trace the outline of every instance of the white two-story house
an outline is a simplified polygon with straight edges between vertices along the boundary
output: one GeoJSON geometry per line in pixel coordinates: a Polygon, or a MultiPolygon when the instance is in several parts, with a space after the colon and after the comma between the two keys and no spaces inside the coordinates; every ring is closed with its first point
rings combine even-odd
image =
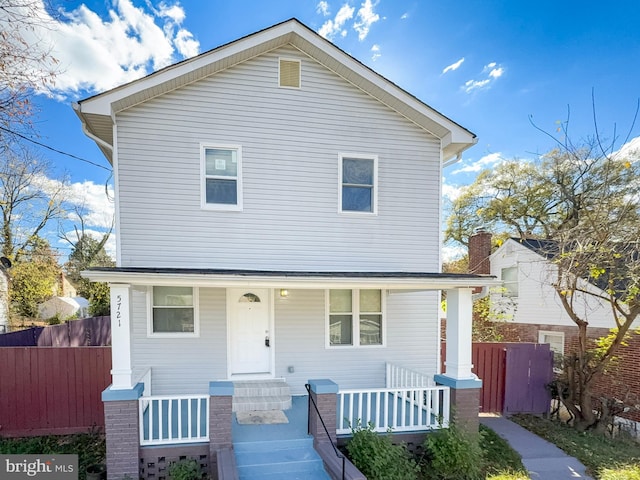
{"type": "MultiPolygon", "coordinates": [[[[139,465],[138,452],[129,455],[119,446],[127,444],[127,425],[116,424],[114,410],[135,419],[139,447],[201,443],[210,446],[209,455],[235,438],[220,439],[213,403],[247,381],[284,381],[293,396],[307,395],[305,384],[322,385],[342,399],[342,390],[416,386],[389,377],[400,371],[427,379],[419,386],[434,388],[434,415],[448,415],[449,399],[460,404],[459,414],[465,416],[462,398],[477,398],[478,381],[471,373],[471,288],[491,284],[490,277],[440,274],[442,165],[476,143],[475,135],[361,63],[296,20],[289,20],[80,102],[74,106],[87,135],[95,141],[113,166],[116,196],[117,267],[88,270],[85,277],[111,285],[113,352],[112,385],[104,392],[109,476],[129,474],[139,465]],[[193,405],[194,412],[206,409],[210,422],[201,432],[159,432],[150,427],[146,415],[169,418],[172,405],[193,405]],[[446,371],[439,371],[439,290],[448,290],[449,314],[446,371]]],[[[431,420],[413,429],[426,430],[438,424],[431,420]]],[[[346,413],[338,413],[338,433],[348,428],[339,424],[346,413]]],[[[473,407],[467,415],[474,422],[473,407]]]]}

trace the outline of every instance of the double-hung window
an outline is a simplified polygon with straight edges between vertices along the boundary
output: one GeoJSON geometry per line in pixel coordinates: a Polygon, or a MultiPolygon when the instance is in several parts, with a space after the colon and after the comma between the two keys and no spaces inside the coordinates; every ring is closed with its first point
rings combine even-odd
{"type": "Polygon", "coordinates": [[[197,299],[197,289],[190,287],[162,286],[153,286],[150,293],[150,310],[149,335],[180,336],[198,336],[197,299]]]}
{"type": "Polygon", "coordinates": [[[229,147],[201,145],[202,187],[202,208],[229,210],[242,210],[241,158],[241,147],[237,146],[229,147]]]}
{"type": "Polygon", "coordinates": [[[340,212],[368,213],[377,213],[377,156],[369,155],[361,155],[341,154],[339,158],[340,160],[340,200],[340,212]]]}
{"type": "Polygon", "coordinates": [[[519,292],[518,275],[518,266],[503,268],[501,270],[501,279],[503,283],[504,293],[503,291],[503,296],[515,298],[518,297],[519,292]]]}
{"type": "Polygon", "coordinates": [[[332,347],[343,346],[358,346],[383,345],[383,291],[374,289],[353,290],[345,289],[328,290],[327,299],[328,309],[328,345],[332,347]]]}

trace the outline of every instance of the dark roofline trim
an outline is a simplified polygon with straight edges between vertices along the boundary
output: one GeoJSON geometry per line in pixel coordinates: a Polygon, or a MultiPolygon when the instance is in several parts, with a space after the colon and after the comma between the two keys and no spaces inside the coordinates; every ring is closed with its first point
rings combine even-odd
{"type": "Polygon", "coordinates": [[[361,272],[339,271],[334,272],[328,271],[277,271],[255,270],[196,268],[145,267],[94,267],[87,270],[89,272],[97,272],[143,274],[174,275],[203,275],[268,277],[315,278],[377,278],[382,279],[386,278],[409,279],[444,279],[455,280],[496,278],[490,275],[445,273],[429,272],[361,272]]]}

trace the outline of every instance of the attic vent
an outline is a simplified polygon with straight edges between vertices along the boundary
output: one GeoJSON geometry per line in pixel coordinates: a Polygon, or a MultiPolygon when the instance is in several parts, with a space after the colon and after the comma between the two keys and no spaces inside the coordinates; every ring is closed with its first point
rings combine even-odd
{"type": "Polygon", "coordinates": [[[298,60],[292,60],[280,59],[279,64],[279,86],[283,87],[300,88],[300,76],[301,62],[298,60]]]}

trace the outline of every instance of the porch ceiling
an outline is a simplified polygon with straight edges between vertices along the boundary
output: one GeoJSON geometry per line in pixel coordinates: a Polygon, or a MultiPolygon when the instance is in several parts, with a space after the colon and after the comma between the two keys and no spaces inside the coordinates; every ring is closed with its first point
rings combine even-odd
{"type": "Polygon", "coordinates": [[[328,272],[278,271],[203,269],[124,267],[106,268],[93,269],[82,272],[82,276],[92,281],[138,285],[177,285],[228,288],[232,287],[277,288],[304,289],[371,288],[393,290],[440,290],[496,286],[500,284],[496,277],[487,275],[408,272],[328,272]]]}

